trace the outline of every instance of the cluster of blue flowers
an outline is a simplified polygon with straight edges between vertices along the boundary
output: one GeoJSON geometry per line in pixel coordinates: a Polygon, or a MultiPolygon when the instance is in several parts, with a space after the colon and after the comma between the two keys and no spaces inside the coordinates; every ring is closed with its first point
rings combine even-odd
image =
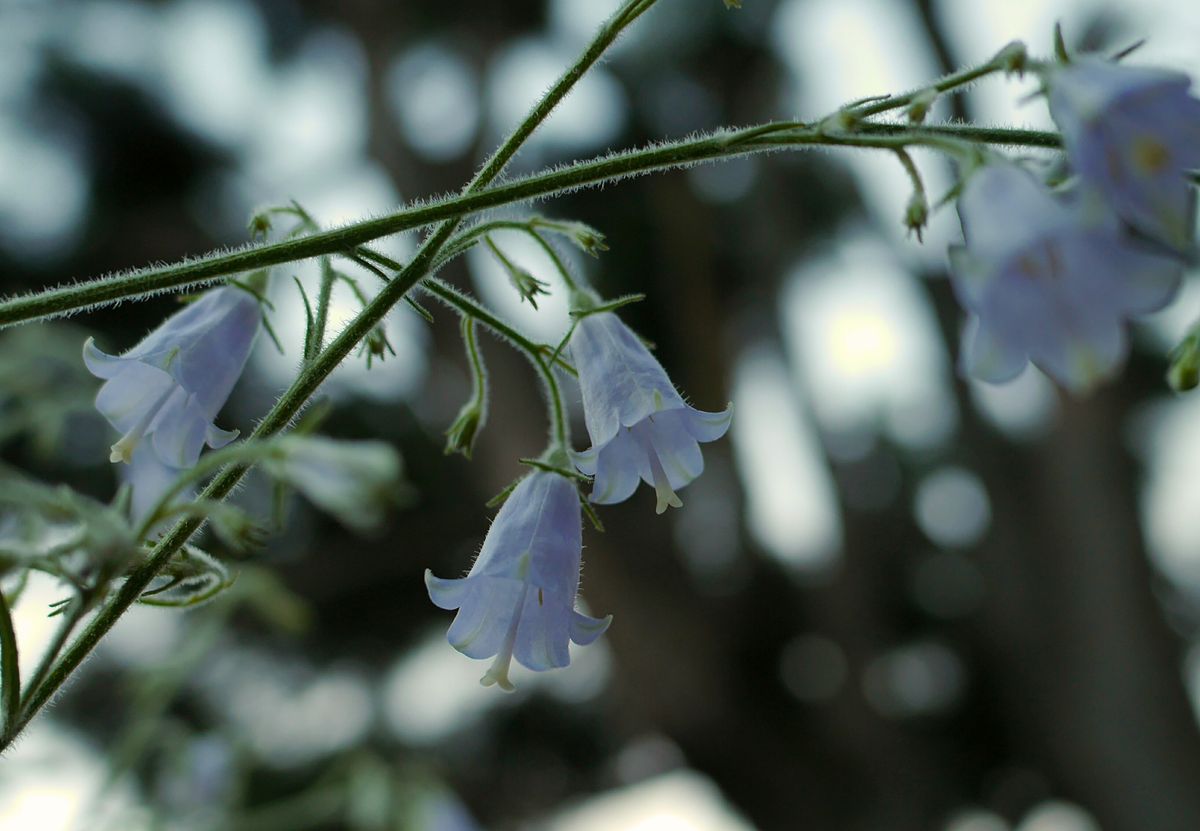
{"type": "MultiPolygon", "coordinates": [[[[1031,361],[1071,391],[1085,391],[1120,367],[1128,350],[1126,327],[1129,318],[1161,308],[1176,294],[1184,266],[1194,255],[1195,194],[1187,176],[1200,165],[1200,106],[1183,75],[1085,58],[1037,68],[1062,135],[1071,176],[1053,188],[1026,166],[996,156],[966,172],[958,204],[967,244],[950,250],[954,288],[968,315],[962,353],[963,371],[985,381],[1002,382],[1018,375],[1031,361]]],[[[426,572],[428,593],[437,607],[458,611],[446,637],[455,648],[474,659],[495,659],[481,681],[509,689],[512,659],[535,671],[568,665],[570,643],[588,645],[605,631],[611,618],[593,618],[576,610],[582,551],[582,510],[578,479],[592,480],[591,502],[605,505],[626,501],[643,481],[655,490],[657,513],[682,505],[677,492],[702,473],[701,443],[717,440],[728,430],[732,409],[708,414],[688,405],[638,336],[598,299],[571,286],[576,319],[568,347],[577,374],[591,447],[569,454],[562,436],[548,457],[514,487],[490,528],[478,557],[465,578],[443,579],[426,572]]],[[[90,372],[105,380],[95,404],[120,434],[110,460],[130,464],[135,518],[146,515],[181,473],[195,466],[205,446],[219,449],[237,436],[213,423],[244,367],[261,325],[260,300],[250,289],[231,285],[207,291],[119,358],[104,354],[89,339],[83,353],[90,372]]],[[[277,442],[278,456],[265,458],[267,471],[357,527],[371,523],[378,490],[392,488],[399,466],[377,447],[344,448],[328,441],[290,438],[277,442]]],[[[474,402],[471,435],[480,425],[482,402],[474,402]]]]}
{"type": "Polygon", "coordinates": [[[985,381],[1002,382],[1017,376],[1030,360],[1069,390],[1082,393],[1113,374],[1122,364],[1128,351],[1127,319],[1163,308],[1174,296],[1194,244],[1195,196],[1187,174],[1200,166],[1200,101],[1189,95],[1190,79],[1174,72],[1128,67],[1087,57],[1040,68],[1052,116],[1060,130],[1072,176],[1063,187],[1053,191],[1027,169],[1009,161],[991,162],[969,174],[958,203],[967,245],[950,250],[955,292],[968,314],[962,353],[963,372],[985,381]]]}
{"type": "MultiPolygon", "coordinates": [[[[104,380],[95,406],[122,435],[112,447],[111,462],[129,464],[134,519],[142,520],[181,473],[195,466],[205,445],[220,449],[238,435],[213,423],[241,374],[261,326],[259,299],[251,292],[233,285],[210,290],[168,319],[121,357],[103,354],[89,338],[83,353],[90,372],[104,380]]],[[[606,630],[611,618],[595,619],[575,610],[582,554],[582,511],[577,482],[564,471],[537,470],[518,482],[495,519],[469,575],[456,580],[425,575],[430,597],[440,608],[459,610],[447,636],[453,647],[473,658],[496,658],[482,682],[512,689],[508,674],[512,658],[537,671],[569,664],[568,641],[586,646],[606,630]]],[[[576,468],[594,478],[593,503],[610,504],[630,498],[640,478],[656,490],[658,514],[682,504],[676,493],[703,472],[699,443],[716,440],[728,430],[732,410],[709,414],[688,406],[644,344],[613,312],[594,309],[581,313],[569,348],[577,368],[591,447],[572,458],[576,468]]],[[[279,459],[267,458],[267,470],[355,526],[368,524],[375,503],[363,489],[395,480],[396,470],[380,468],[382,455],[372,448],[350,449],[312,438],[292,446],[284,438],[279,459]]]]}
{"type": "MultiPolygon", "coordinates": [[[[494,520],[479,555],[466,578],[446,580],[425,573],[430,597],[438,607],[458,611],[447,637],[453,647],[473,658],[496,658],[481,683],[512,690],[508,674],[512,658],[534,671],[569,665],[568,641],[588,645],[606,630],[611,618],[595,619],[575,610],[580,575],[582,514],[576,484],[558,473],[538,470],[522,480],[512,492],[494,520]]],[[[712,414],[694,409],[683,400],[663,369],[635,333],[611,311],[584,315],[574,330],[569,350],[577,371],[591,447],[574,455],[574,466],[594,480],[591,502],[610,505],[630,498],[640,479],[655,489],[658,513],[683,504],[675,492],[694,480],[704,469],[699,443],[719,439],[729,427],[732,410],[712,414]]]]}

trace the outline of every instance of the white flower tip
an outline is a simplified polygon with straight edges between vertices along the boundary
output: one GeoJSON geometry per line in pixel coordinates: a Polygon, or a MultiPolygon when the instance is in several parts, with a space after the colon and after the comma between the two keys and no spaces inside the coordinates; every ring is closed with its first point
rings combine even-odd
{"type": "Polygon", "coordinates": [[[656,487],[657,504],[656,505],[656,514],[661,515],[666,512],[668,507],[681,508],[683,503],[676,493],[666,484],[656,487]]]}
{"type": "Polygon", "coordinates": [[[129,464],[132,460],[132,455],[138,441],[132,439],[127,435],[111,446],[109,461],[114,464],[121,463],[129,464]]]}
{"type": "Polygon", "coordinates": [[[494,664],[480,679],[480,684],[485,687],[497,686],[506,692],[515,692],[515,687],[508,676],[509,664],[506,662],[501,665],[494,664]]]}

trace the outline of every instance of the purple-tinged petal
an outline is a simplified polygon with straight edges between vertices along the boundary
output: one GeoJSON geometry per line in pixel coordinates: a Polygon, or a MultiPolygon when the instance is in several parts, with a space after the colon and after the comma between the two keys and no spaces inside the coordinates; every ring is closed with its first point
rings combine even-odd
{"type": "Polygon", "coordinates": [[[657,411],[676,408],[685,405],[661,365],[632,331],[613,313],[605,312],[584,317],[577,326],[570,342],[571,355],[578,371],[584,406],[585,420],[593,446],[602,446],[612,439],[622,426],[630,427],[657,411]]]}
{"type": "MultiPolygon", "coordinates": [[[[650,474],[649,462],[642,448],[626,427],[621,432],[597,451],[598,459],[595,465],[593,488],[590,501],[597,504],[616,504],[629,498],[636,489],[641,478],[650,474]]],[[[582,472],[588,472],[581,467],[582,472]]]]}
{"type": "Polygon", "coordinates": [[[471,658],[482,659],[494,656],[501,649],[523,588],[521,581],[482,576],[469,582],[468,597],[461,606],[447,633],[447,639],[454,648],[471,658]]]}
{"type": "MultiPolygon", "coordinates": [[[[702,474],[704,467],[703,457],[697,441],[688,429],[688,408],[658,414],[647,419],[645,423],[651,444],[673,491],[680,489],[702,474]]],[[[649,485],[654,486],[652,470],[651,479],[645,480],[649,485]]]]}
{"type": "Polygon", "coordinates": [[[1028,355],[1023,349],[1006,342],[981,325],[978,317],[972,315],[963,334],[963,345],[961,354],[962,368],[965,374],[992,383],[1001,383],[1011,380],[1021,373],[1028,363],[1028,355]]]}
{"type": "Polygon", "coordinates": [[[84,360],[91,372],[105,381],[97,397],[97,408],[124,436],[112,447],[112,461],[129,461],[135,448],[148,437],[164,465],[185,468],[195,464],[205,444],[218,448],[237,435],[217,428],[212,422],[242,372],[262,321],[257,300],[251,294],[236,287],[213,289],[172,316],[119,358],[102,353],[90,339],[84,346],[84,360]]]}
{"type": "MultiPolygon", "coordinates": [[[[150,446],[144,444],[133,451],[130,463],[121,467],[121,479],[131,487],[131,500],[130,511],[131,519],[136,523],[142,522],[157,505],[161,498],[183,472],[182,470],[163,464],[150,446]]],[[[180,493],[177,501],[185,501],[191,498],[191,489],[180,493]]]]}
{"type": "Polygon", "coordinates": [[[513,656],[523,665],[536,671],[567,666],[570,661],[568,645],[570,616],[573,612],[573,598],[565,598],[539,590],[527,592],[516,636],[513,656]]]}
{"type": "Polygon", "coordinates": [[[495,658],[481,680],[485,686],[495,684],[504,689],[513,689],[508,676],[511,659],[538,671],[570,664],[568,642],[577,634],[589,642],[601,633],[577,619],[574,604],[578,589],[582,542],[581,511],[575,484],[556,474],[538,471],[524,478],[509,496],[493,522],[480,553],[466,579],[442,580],[426,572],[426,582],[432,601],[442,608],[459,609],[447,635],[452,646],[472,658],[495,658]]]}
{"type": "MultiPolygon", "coordinates": [[[[96,409],[119,431],[124,433],[132,429],[145,419],[149,410],[157,411],[175,388],[170,376],[156,368],[135,362],[126,365],[106,383],[102,386],[96,398],[96,409]]],[[[150,413],[151,421],[154,413],[150,413]]]]}
{"type": "Polygon", "coordinates": [[[425,581],[430,599],[438,607],[445,610],[455,610],[461,607],[470,595],[468,578],[439,578],[433,575],[430,569],[425,570],[425,581]]]}
{"type": "Polygon", "coordinates": [[[182,469],[195,464],[205,443],[209,423],[194,402],[189,399],[182,389],[176,388],[166,405],[160,410],[152,426],[151,438],[156,454],[165,463],[182,469]]]}
{"type": "Polygon", "coordinates": [[[1200,165],[1200,102],[1189,94],[1190,79],[1178,73],[1115,64],[1085,58],[1046,73],[1051,114],[1061,131],[1069,159],[1083,181],[1102,191],[1114,210],[1130,225],[1172,247],[1186,247],[1194,235],[1195,193],[1185,177],[1188,171],[1200,165]]]}
{"type": "Polygon", "coordinates": [[[612,621],[612,614],[602,618],[596,618],[574,611],[571,616],[570,629],[570,640],[581,646],[586,646],[592,643],[607,630],[612,621]]]}
{"type": "Polygon", "coordinates": [[[972,317],[965,335],[960,367],[970,375],[989,382],[1003,382],[1019,373],[1027,358],[1068,389],[1082,392],[1113,373],[1127,355],[1125,322],[1131,317],[1162,306],[1175,293],[1180,277],[1181,267],[1170,259],[1150,252],[1126,235],[1109,210],[1085,191],[1065,200],[1052,197],[1028,172],[1010,164],[995,164],[972,177],[965,186],[960,207],[968,244],[951,255],[955,293],[972,317]],[[1035,214],[1043,214],[1048,199],[1055,215],[1044,217],[1042,231],[1033,234],[1019,221],[1014,228],[1013,218],[1022,216],[1028,199],[1036,203],[1035,214]],[[976,247],[976,228],[990,228],[983,251],[976,247]],[[1013,228],[1006,247],[1003,235],[1013,228]],[[985,192],[993,197],[990,201],[980,196],[985,192]]]}
{"type": "Polygon", "coordinates": [[[591,501],[602,505],[625,501],[636,489],[639,478],[654,485],[658,494],[658,508],[681,504],[673,490],[689,483],[704,469],[698,442],[717,440],[728,430],[732,409],[719,413],[706,413],[690,407],[677,392],[659,363],[629,328],[611,311],[584,317],[577,326],[570,345],[572,358],[577,368],[591,448],[573,458],[580,471],[595,478],[591,501]]]}
{"type": "Polygon", "coordinates": [[[587,476],[594,476],[597,471],[597,466],[600,453],[600,449],[592,447],[584,451],[580,452],[573,452],[571,455],[572,462],[580,472],[587,476]]]}
{"type": "Polygon", "coordinates": [[[84,342],[83,353],[83,358],[86,366],[90,373],[99,378],[107,380],[116,377],[124,363],[123,359],[103,352],[95,345],[94,338],[90,337],[84,342]]]}
{"type": "Polygon", "coordinates": [[[690,406],[681,411],[681,419],[685,428],[698,442],[705,443],[715,441],[723,437],[731,425],[733,410],[733,406],[731,402],[725,410],[717,413],[712,413],[695,409],[690,406]]]}

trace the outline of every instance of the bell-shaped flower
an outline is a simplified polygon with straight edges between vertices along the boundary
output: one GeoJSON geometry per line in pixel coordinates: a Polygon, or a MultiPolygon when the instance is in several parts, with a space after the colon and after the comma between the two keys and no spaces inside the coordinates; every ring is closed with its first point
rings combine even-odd
{"type": "Polygon", "coordinates": [[[497,684],[508,691],[513,688],[508,676],[512,658],[528,668],[539,671],[569,665],[568,641],[587,646],[604,632],[612,618],[595,619],[574,609],[580,576],[582,540],[580,503],[575,485],[558,474],[538,471],[523,479],[514,489],[492,523],[480,553],[466,578],[439,579],[426,570],[426,584],[432,601],[442,609],[459,610],[446,636],[453,647],[473,659],[495,658],[480,682],[486,686],[497,684]]]}
{"type": "Polygon", "coordinates": [[[204,445],[217,448],[233,440],[238,433],[220,429],[212,422],[241,374],[261,324],[258,300],[247,291],[232,286],[213,289],[169,318],[124,355],[112,356],[99,351],[90,337],[84,346],[84,360],[90,372],[105,381],[96,398],[96,408],[123,435],[112,447],[111,462],[130,462],[137,447],[148,439],[161,464],[182,470],[195,464],[204,445]]]}
{"type": "MultiPolygon", "coordinates": [[[[136,523],[142,523],[158,505],[162,497],[185,470],[162,464],[150,443],[145,443],[135,448],[128,463],[121,468],[120,479],[131,488],[130,517],[136,523]]],[[[187,501],[193,494],[192,488],[188,488],[180,493],[175,502],[187,501]]],[[[170,523],[161,524],[153,530],[161,530],[170,523]]]]}
{"type": "Polygon", "coordinates": [[[270,475],[296,488],[316,505],[332,514],[345,524],[361,532],[369,530],[380,523],[388,506],[395,503],[401,492],[401,457],[391,445],[380,441],[341,441],[315,436],[288,435],[277,441],[276,452],[264,459],[263,467],[270,475]]]}
{"type": "Polygon", "coordinates": [[[1051,114],[1061,131],[1070,162],[1083,181],[1099,190],[1120,217],[1143,233],[1176,248],[1184,248],[1193,237],[1195,196],[1186,177],[1187,171],[1200,167],[1200,101],[1189,94],[1190,80],[1185,74],[1149,68],[1130,67],[1083,57],[1069,64],[1045,71],[1051,114]]]}
{"type": "Polygon", "coordinates": [[[985,381],[1002,382],[1017,376],[1030,360],[1070,390],[1084,391],[1113,372],[1122,364],[1128,347],[1124,323],[1132,316],[1155,311],[1171,300],[1179,284],[1182,269],[1174,260],[1146,250],[1122,233],[1118,222],[1103,205],[1083,194],[1069,201],[1051,193],[1025,169],[1007,163],[991,165],[971,175],[957,204],[968,244],[950,249],[954,290],[970,316],[964,337],[962,367],[966,373],[985,381]]]}
{"type": "Polygon", "coordinates": [[[600,504],[619,503],[632,495],[640,479],[655,488],[659,515],[670,506],[679,507],[683,504],[675,492],[702,474],[704,462],[699,443],[717,440],[729,429],[733,406],[719,413],[702,412],[685,403],[659,363],[631,329],[611,312],[599,312],[581,318],[570,342],[571,356],[578,371],[586,425],[593,445],[575,456],[576,465],[582,473],[595,477],[591,501],[600,504]]]}

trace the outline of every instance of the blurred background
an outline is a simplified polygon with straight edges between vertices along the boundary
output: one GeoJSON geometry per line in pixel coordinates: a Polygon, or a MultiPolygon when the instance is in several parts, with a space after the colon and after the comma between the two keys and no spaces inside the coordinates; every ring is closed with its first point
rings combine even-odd
{"type": "MultiPolygon", "coordinates": [[[[458,655],[443,640],[451,616],[428,603],[422,571],[453,577],[467,568],[490,522],[484,502],[521,472],[516,459],[540,451],[546,427],[537,382],[522,358],[488,338],[492,414],[472,461],[442,456],[443,432],[470,391],[455,317],[438,308],[434,326],[402,307],[386,323],[397,354],[381,365],[349,360],[326,385],[332,436],[384,438],[402,451],[412,495],[381,534],[362,539],[297,500],[267,548],[241,559],[208,542],[241,576],[225,596],[193,612],[136,608],[0,765],[0,829],[542,829],[549,831],[739,831],[752,828],[977,831],[1194,831],[1200,827],[1200,487],[1200,397],[1171,397],[1163,381],[1166,353],[1200,311],[1195,278],[1172,307],[1136,327],[1126,374],[1086,400],[1066,400],[1034,369],[1002,388],[966,383],[954,372],[961,318],[945,278],[945,246],[960,236],[952,210],[938,214],[920,245],[900,225],[909,185],[889,155],[818,151],[782,154],[645,178],[536,205],[539,213],[589,222],[609,236],[610,252],[570,263],[608,296],[640,290],[649,298],[623,312],[699,408],[737,407],[730,438],[705,447],[707,473],[683,492],[684,508],[652,521],[649,492],[602,512],[607,534],[586,529],[583,598],[592,613],[615,615],[609,633],[561,672],[517,672],[512,696],[477,685],[485,664],[458,655]]],[[[616,6],[614,0],[456,1],[0,0],[0,287],[5,295],[244,242],[251,211],[294,198],[329,225],[457,189],[616,6]]],[[[1200,74],[1200,6],[1189,0],[1108,3],[1091,0],[750,0],[735,14],[715,0],[663,0],[564,103],[513,164],[513,174],[695,130],[780,118],[817,118],[852,98],[900,90],[989,56],[1014,37],[1046,55],[1056,19],[1073,45],[1111,51],[1147,37],[1135,60],[1200,74]]],[[[110,352],[126,348],[176,307],[165,298],[4,332],[0,349],[0,436],[4,460],[107,500],[116,488],[108,428],[89,408],[97,385],[77,357],[88,333],[110,352]]],[[[276,270],[275,318],[285,355],[264,338],[219,424],[248,430],[293,376],[303,336],[303,307],[289,277],[316,286],[309,262],[276,270]]],[[[443,274],[549,342],[567,327],[561,294],[521,307],[497,265],[477,251],[443,274]]],[[[989,79],[933,116],[1048,127],[1029,82],[989,79]]],[[[67,589],[32,577],[16,609],[22,656],[35,656],[53,631],[46,614],[67,589]]],[[[550,281],[549,263],[520,237],[496,236],[510,257],[550,281]]],[[[932,195],[949,188],[953,173],[939,157],[917,156],[932,195]]],[[[240,498],[269,514],[268,490],[252,482],[240,498]]],[[[409,233],[380,244],[402,259],[418,239],[409,233]]],[[[349,294],[335,298],[334,325],[358,308],[349,294]]],[[[576,446],[585,440],[575,390],[576,446]]]]}

